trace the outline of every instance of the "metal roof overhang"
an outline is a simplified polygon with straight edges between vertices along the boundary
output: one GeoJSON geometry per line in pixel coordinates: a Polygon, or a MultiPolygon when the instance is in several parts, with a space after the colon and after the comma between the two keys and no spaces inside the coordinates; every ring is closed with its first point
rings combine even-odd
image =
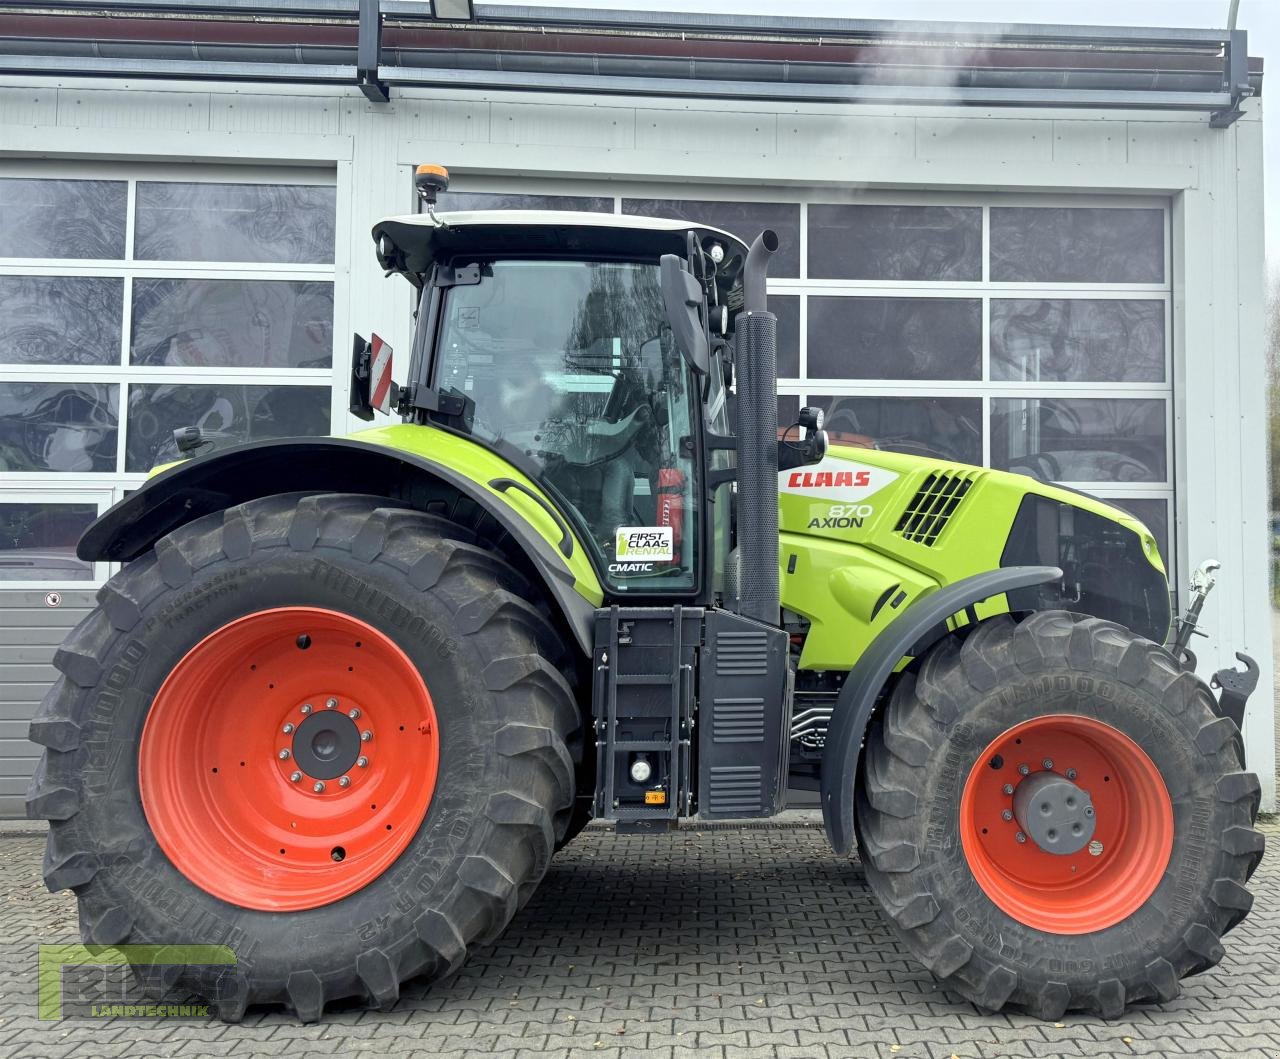
{"type": "Polygon", "coordinates": [[[593,10],[480,3],[472,21],[439,21],[425,0],[55,0],[12,6],[0,18],[0,73],[19,74],[357,85],[371,98],[386,99],[388,85],[799,102],[1168,109],[1210,112],[1217,126],[1239,116],[1239,100],[1261,91],[1262,61],[1249,59],[1243,30],[887,22],[872,20],[593,10]]]}

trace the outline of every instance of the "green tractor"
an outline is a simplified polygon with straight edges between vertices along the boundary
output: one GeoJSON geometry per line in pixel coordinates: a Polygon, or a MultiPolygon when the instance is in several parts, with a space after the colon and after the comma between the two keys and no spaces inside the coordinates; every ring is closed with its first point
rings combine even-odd
{"type": "Polygon", "coordinates": [[[728,233],[682,221],[578,213],[434,213],[445,172],[422,166],[416,179],[428,209],[374,227],[378,262],[416,288],[419,306],[406,386],[390,387],[386,349],[356,340],[352,411],[394,406],[400,420],[343,438],[293,438],[218,449],[192,429],[178,434],[188,459],[162,470],[84,533],[81,559],[125,563],[56,655],[58,676],[30,729],[46,750],[30,789],[29,813],[51,821],[43,878],[51,890],[74,890],[86,944],[228,945],[234,966],[162,964],[136,968],[151,991],[192,990],[233,1021],[251,1004],[281,1004],[309,1022],[342,997],[388,1006],[409,977],[443,978],[501,933],[539,884],[553,855],[593,818],[639,834],[670,830],[686,819],[766,818],[781,812],[789,785],[817,789],[834,852],[859,851],[869,887],[908,948],[949,990],[988,1010],[1018,1008],[1049,1020],[1074,1010],[1115,1017],[1130,1002],[1171,1000],[1183,980],[1222,959],[1221,939],[1251,908],[1246,883],[1261,857],[1258,779],[1246,771],[1239,727],[1253,669],[1219,673],[1220,698],[1196,676],[1188,642],[1207,584],[1178,625],[1156,540],[1138,520],[1104,502],[1019,475],[828,441],[815,408],[778,430],[775,319],[766,309],[765,272],[778,238],[767,230],[749,247],[728,233]]]}

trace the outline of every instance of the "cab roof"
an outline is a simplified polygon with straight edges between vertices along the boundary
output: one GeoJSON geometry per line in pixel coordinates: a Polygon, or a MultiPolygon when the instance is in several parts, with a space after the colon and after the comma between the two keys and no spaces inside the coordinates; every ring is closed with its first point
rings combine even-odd
{"type": "Polygon", "coordinates": [[[403,274],[417,285],[433,262],[447,260],[458,254],[500,255],[559,254],[578,256],[612,255],[654,258],[667,253],[685,254],[690,231],[705,246],[720,241],[726,253],[719,271],[722,278],[732,277],[740,268],[748,248],[735,236],[719,229],[678,219],[584,212],[493,210],[408,215],[384,219],[374,226],[372,233],[380,264],[387,270],[403,274]]]}

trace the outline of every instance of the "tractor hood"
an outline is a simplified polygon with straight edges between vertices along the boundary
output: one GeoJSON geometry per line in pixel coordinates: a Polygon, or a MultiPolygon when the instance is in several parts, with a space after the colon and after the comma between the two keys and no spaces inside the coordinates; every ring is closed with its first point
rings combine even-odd
{"type": "Polygon", "coordinates": [[[801,667],[830,668],[839,652],[847,655],[848,626],[829,620],[831,613],[846,612],[862,622],[868,646],[883,622],[918,597],[983,572],[1003,567],[1059,567],[1066,573],[1063,582],[1027,589],[1008,601],[1009,610],[1079,609],[1120,622],[1158,643],[1164,641],[1171,622],[1169,588],[1155,536],[1136,517],[1102,500],[1013,473],[878,449],[836,447],[818,464],[779,472],[780,560],[785,571],[796,554],[795,576],[783,576],[783,606],[814,621],[801,667]]]}

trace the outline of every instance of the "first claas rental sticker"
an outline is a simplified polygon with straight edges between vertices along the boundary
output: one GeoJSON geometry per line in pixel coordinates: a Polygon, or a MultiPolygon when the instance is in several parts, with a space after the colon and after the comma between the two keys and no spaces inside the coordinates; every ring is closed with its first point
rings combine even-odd
{"type": "Polygon", "coordinates": [[[674,555],[673,528],[668,526],[661,527],[618,527],[616,531],[615,556],[619,560],[673,561],[674,555]]]}

